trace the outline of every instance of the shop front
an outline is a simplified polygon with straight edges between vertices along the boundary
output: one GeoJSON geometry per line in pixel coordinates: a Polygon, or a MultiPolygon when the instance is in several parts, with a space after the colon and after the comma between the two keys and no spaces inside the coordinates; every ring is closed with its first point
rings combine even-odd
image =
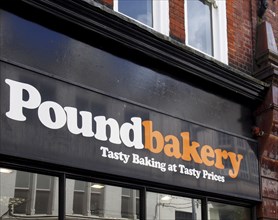
{"type": "Polygon", "coordinates": [[[39,4],[35,6],[29,3],[20,3],[12,7],[8,2],[1,10],[1,72],[0,78],[1,82],[0,185],[0,219],[152,219],[156,220],[171,219],[212,219],[227,220],[232,219],[245,220],[254,218],[254,205],[261,200],[258,155],[258,145],[251,134],[254,107],[258,104],[259,96],[246,92],[249,84],[263,91],[263,87],[257,82],[246,82],[246,87],[239,92],[193,74],[191,69],[184,70],[179,67],[145,54],[124,44],[110,39],[97,31],[53,15],[50,3],[47,11],[39,4]],[[75,29],[70,31],[70,23],[75,29]]]}

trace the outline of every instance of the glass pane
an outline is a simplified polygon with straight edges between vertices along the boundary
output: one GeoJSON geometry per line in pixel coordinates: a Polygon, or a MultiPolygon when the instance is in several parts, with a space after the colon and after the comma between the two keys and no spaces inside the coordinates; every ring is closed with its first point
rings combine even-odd
{"type": "Polygon", "coordinates": [[[212,23],[211,6],[210,4],[206,4],[205,1],[201,0],[197,0],[193,1],[187,1],[187,7],[188,31],[187,35],[188,39],[188,44],[193,47],[197,49],[210,55],[213,55],[212,34],[212,23]]]}
{"type": "Polygon", "coordinates": [[[220,203],[214,202],[208,202],[208,219],[211,220],[235,220],[233,219],[240,220],[250,220],[251,218],[251,210],[248,208],[237,206],[220,203]]]}
{"type": "Polygon", "coordinates": [[[85,182],[81,181],[75,181],[75,189],[74,187],[75,190],[84,191],[85,189],[85,182]]]}
{"type": "Polygon", "coordinates": [[[126,196],[130,196],[130,192],[131,190],[127,188],[122,188],[122,195],[126,196]]]}
{"type": "Polygon", "coordinates": [[[16,187],[25,188],[29,188],[29,178],[30,174],[28,172],[18,171],[17,170],[16,181],[16,187]]]}
{"type": "Polygon", "coordinates": [[[0,217],[4,219],[22,219],[29,218],[36,219],[35,215],[40,214],[44,215],[51,216],[51,219],[58,219],[58,178],[54,177],[46,176],[54,184],[51,184],[51,188],[47,190],[37,190],[38,174],[12,170],[10,173],[4,173],[0,172],[0,217]]]}
{"type": "Polygon", "coordinates": [[[151,27],[153,26],[152,13],[152,0],[118,0],[118,11],[124,14],[141,22],[151,27]]]}
{"type": "Polygon", "coordinates": [[[36,195],[35,212],[35,214],[46,214],[48,210],[47,210],[49,206],[49,204],[48,204],[50,197],[49,199],[50,194],[49,191],[41,191],[37,190],[36,195]]]}
{"type": "Polygon", "coordinates": [[[66,184],[66,214],[68,219],[76,219],[77,215],[90,216],[96,216],[104,218],[122,218],[139,219],[139,199],[137,195],[139,194],[138,190],[131,189],[95,183],[80,181],[71,179],[67,179],[66,184]],[[84,186],[81,191],[81,187],[76,186],[84,186]]]}
{"type": "Polygon", "coordinates": [[[30,190],[22,189],[17,189],[16,191],[15,189],[15,194],[14,196],[15,200],[22,201],[19,203],[14,205],[14,213],[21,214],[25,214],[26,212],[26,204],[27,204],[26,202],[28,198],[28,191],[30,190]]]}
{"type": "Polygon", "coordinates": [[[101,213],[101,208],[100,204],[101,206],[100,202],[101,196],[100,194],[92,193],[91,196],[90,206],[91,210],[91,214],[96,216],[100,216],[102,212],[101,213]]]}
{"type": "Polygon", "coordinates": [[[83,205],[82,204],[83,202],[84,192],[76,192],[74,193],[73,208],[73,214],[82,214],[82,209],[83,205]]]}
{"type": "Polygon", "coordinates": [[[42,175],[38,174],[37,177],[37,189],[50,189],[50,180],[51,180],[50,176],[42,175]]]}
{"type": "Polygon", "coordinates": [[[147,219],[166,220],[197,220],[195,219],[201,220],[201,200],[171,195],[161,194],[157,193],[147,192],[147,219]]]}

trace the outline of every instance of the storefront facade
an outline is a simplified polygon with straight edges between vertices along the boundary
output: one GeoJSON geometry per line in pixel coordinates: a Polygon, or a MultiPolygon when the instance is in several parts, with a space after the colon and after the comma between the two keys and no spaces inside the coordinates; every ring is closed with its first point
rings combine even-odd
{"type": "Polygon", "coordinates": [[[105,11],[82,1],[71,2],[55,1],[17,1],[15,5],[5,0],[1,12],[1,125],[0,148],[1,168],[1,219],[162,219],[256,219],[255,206],[261,201],[260,170],[258,155],[258,144],[251,131],[254,122],[254,112],[260,103],[268,85],[215,62],[211,61],[147,31],[142,30],[132,23],[128,23],[105,11]]]}

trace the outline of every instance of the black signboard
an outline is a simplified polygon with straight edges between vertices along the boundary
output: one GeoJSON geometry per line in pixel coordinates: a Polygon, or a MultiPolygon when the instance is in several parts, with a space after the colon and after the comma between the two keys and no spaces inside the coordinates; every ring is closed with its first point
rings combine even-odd
{"type": "Polygon", "coordinates": [[[124,101],[116,99],[94,91],[64,82],[27,70],[7,64],[1,62],[1,143],[0,154],[9,155],[96,171],[176,186],[252,199],[258,199],[259,193],[259,178],[257,153],[257,146],[255,142],[201,126],[124,101]]]}
{"type": "Polygon", "coordinates": [[[164,184],[254,200],[260,200],[257,143],[251,139],[248,129],[252,123],[250,106],[242,101],[226,97],[210,90],[204,83],[199,85],[176,79],[170,74],[129,60],[101,48],[102,41],[85,43],[26,20],[5,11],[1,11],[1,51],[0,76],[1,94],[0,101],[1,109],[0,152],[1,156],[7,155],[44,162],[78,168],[140,180],[164,184]]]}

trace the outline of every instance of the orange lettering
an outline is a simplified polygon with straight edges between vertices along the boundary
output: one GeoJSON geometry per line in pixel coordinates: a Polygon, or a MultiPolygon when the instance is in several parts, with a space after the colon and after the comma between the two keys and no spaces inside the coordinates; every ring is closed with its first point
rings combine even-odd
{"type": "Polygon", "coordinates": [[[209,160],[208,157],[213,158],[214,158],[215,154],[211,146],[207,145],[204,145],[201,150],[201,157],[203,161],[203,163],[207,166],[213,166],[214,164],[214,160],[209,160]]]}
{"type": "Polygon", "coordinates": [[[180,158],[181,156],[180,150],[179,141],[177,137],[172,135],[168,135],[165,137],[165,141],[168,142],[171,140],[173,142],[170,144],[166,144],[164,148],[164,151],[167,156],[170,157],[174,156],[176,158],[180,158]]]}
{"type": "Polygon", "coordinates": [[[191,156],[194,161],[195,162],[201,164],[202,162],[202,161],[197,151],[197,148],[201,145],[197,142],[195,142],[193,141],[190,146],[190,143],[189,132],[183,132],[182,131],[181,136],[183,139],[183,150],[182,159],[187,161],[191,161],[191,156]]]}
{"type": "Polygon", "coordinates": [[[241,161],[243,159],[243,155],[239,154],[238,155],[232,152],[229,152],[228,155],[230,158],[230,159],[232,166],[233,169],[230,169],[229,172],[229,176],[232,178],[236,178],[238,175],[239,170],[241,161]]]}
{"type": "Polygon", "coordinates": [[[154,153],[159,153],[163,150],[164,144],[164,140],[162,134],[158,131],[153,131],[152,126],[152,121],[143,121],[142,123],[145,129],[145,148],[149,150],[154,153]],[[156,141],[156,145],[155,147],[153,143],[154,139],[156,141]]]}
{"type": "Polygon", "coordinates": [[[228,154],[226,150],[217,149],[214,151],[216,155],[216,158],[215,167],[219,169],[223,169],[225,168],[223,164],[223,160],[221,159],[226,159],[228,158],[228,154]]]}

